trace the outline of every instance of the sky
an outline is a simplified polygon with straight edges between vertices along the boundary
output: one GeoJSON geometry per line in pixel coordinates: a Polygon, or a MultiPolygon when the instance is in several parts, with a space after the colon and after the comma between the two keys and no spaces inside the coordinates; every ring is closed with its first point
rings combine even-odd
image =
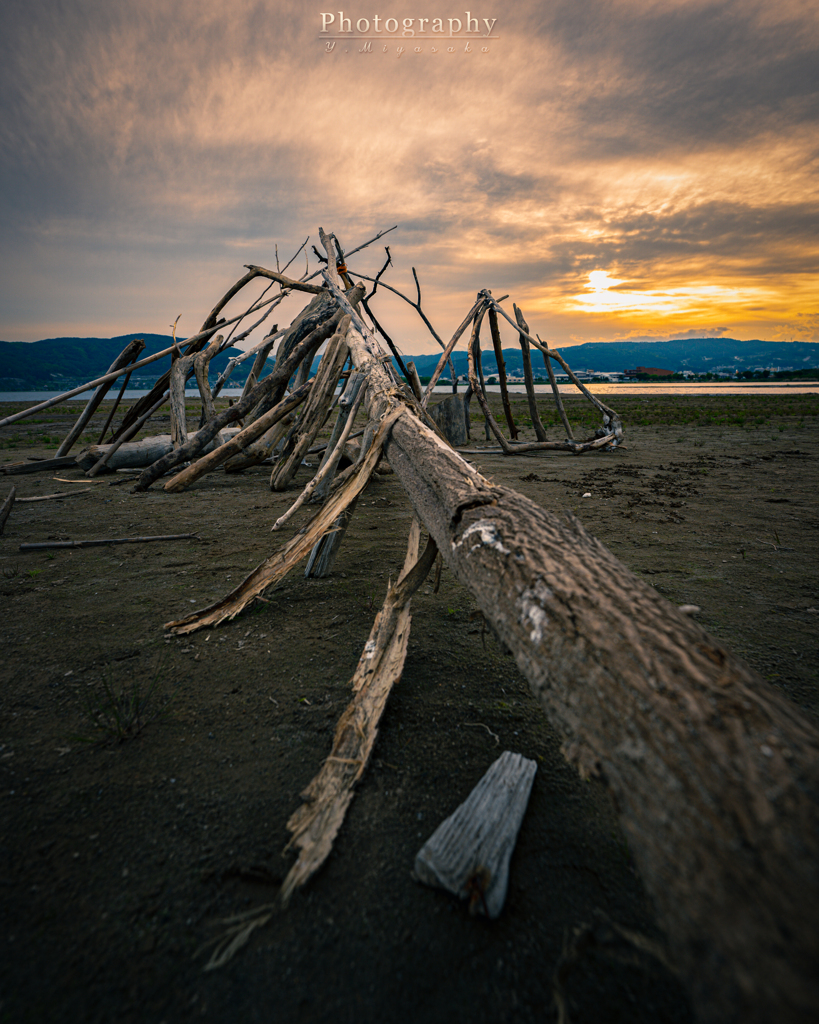
{"type": "MultiPolygon", "coordinates": [[[[310,272],[320,224],[349,249],[394,224],[398,228],[350,260],[350,270],[373,275],[391,252],[386,282],[414,298],[412,267],[418,269],[424,312],[447,341],[483,287],[520,305],[532,329],[556,347],[598,341],[715,336],[819,341],[819,7],[814,0],[529,0],[501,6],[493,0],[360,0],[348,7],[270,0],[3,0],[0,31],[0,339],[20,342],[58,336],[114,336],[136,331],[167,333],[178,315],[180,337],[194,333],[221,294],[244,273],[244,264],[284,265],[309,235],[310,272]]],[[[407,355],[436,348],[412,307],[379,291],[372,308],[407,355]]],[[[270,318],[286,323],[305,302],[293,297],[270,318]]],[[[253,285],[229,309],[237,312],[260,291],[253,285]]],[[[304,253],[289,272],[304,274],[304,253]]]]}

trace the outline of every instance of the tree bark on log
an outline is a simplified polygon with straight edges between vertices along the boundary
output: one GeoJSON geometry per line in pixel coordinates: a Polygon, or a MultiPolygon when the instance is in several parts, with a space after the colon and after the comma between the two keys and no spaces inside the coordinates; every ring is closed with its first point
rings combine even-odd
{"type": "MultiPolygon", "coordinates": [[[[564,753],[583,773],[599,775],[613,797],[622,825],[701,1022],[811,1022],[819,1011],[819,926],[819,732],[790,703],[680,611],[636,577],[574,519],[555,516],[510,489],[493,486],[407,411],[397,416],[385,443],[385,453],[456,578],[467,587],[527,678],[553,725],[565,738],[564,753]]],[[[399,406],[381,365],[377,345],[352,328],[347,337],[357,369],[368,374],[367,409],[373,418],[399,406]]]]}

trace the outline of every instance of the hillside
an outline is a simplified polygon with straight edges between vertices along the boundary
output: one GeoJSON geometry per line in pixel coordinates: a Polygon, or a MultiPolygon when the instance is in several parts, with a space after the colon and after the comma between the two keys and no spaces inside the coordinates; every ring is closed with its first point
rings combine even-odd
{"type": "MultiPolygon", "coordinates": [[[[660,342],[630,342],[588,343],[560,350],[573,370],[608,371],[626,371],[639,365],[665,368],[673,372],[688,370],[698,373],[728,370],[819,368],[819,343],[744,341],[708,338],[660,342]]],[[[93,338],[56,338],[30,343],[0,341],[0,390],[54,389],[90,380],[105,373],[115,358],[131,339],[142,336],[146,343],[145,356],[168,347],[173,339],[167,335],[134,333],[109,339],[93,338]]],[[[138,371],[130,385],[137,388],[151,385],[170,363],[168,359],[138,371]]],[[[513,376],[523,375],[520,348],[504,348],[504,357],[508,373],[513,376]]],[[[429,376],[438,362],[439,354],[431,353],[413,357],[420,376],[429,376]]],[[[221,372],[231,356],[239,354],[239,350],[232,348],[212,361],[212,374],[221,372]]],[[[494,353],[484,345],[483,362],[485,374],[497,373],[494,353]]],[[[457,374],[467,374],[467,353],[462,349],[453,354],[457,374]]],[[[232,381],[239,386],[244,382],[250,364],[246,364],[237,369],[232,381]]],[[[544,374],[542,356],[532,351],[533,368],[536,375],[544,374]]]]}
{"type": "MultiPolygon", "coordinates": [[[[666,368],[673,372],[689,370],[699,374],[717,370],[796,369],[819,366],[819,343],[744,341],[708,338],[660,342],[627,342],[589,343],[561,349],[561,353],[573,370],[610,371],[626,371],[639,365],[666,368]]],[[[508,374],[522,375],[521,354],[519,348],[503,348],[508,374]]],[[[438,362],[439,354],[414,357],[419,374],[428,376],[438,362]]],[[[485,373],[497,372],[494,354],[484,343],[483,362],[485,373]]],[[[467,353],[458,350],[454,355],[456,374],[467,373],[467,353]]],[[[532,358],[534,374],[544,371],[540,353],[533,350],[532,358]]]]}
{"type": "MultiPolygon", "coordinates": [[[[0,341],[0,390],[57,389],[91,380],[104,374],[119,354],[133,338],[143,338],[146,346],[141,359],[172,345],[172,336],[137,332],[109,339],[68,337],[49,339],[31,343],[0,341]]],[[[150,386],[170,365],[171,358],[167,357],[138,371],[131,379],[130,387],[150,386]]],[[[229,358],[240,354],[240,350],[232,348],[211,361],[211,374],[218,374],[224,369],[229,358]]],[[[231,379],[238,384],[245,380],[249,366],[242,364],[231,379]]]]}

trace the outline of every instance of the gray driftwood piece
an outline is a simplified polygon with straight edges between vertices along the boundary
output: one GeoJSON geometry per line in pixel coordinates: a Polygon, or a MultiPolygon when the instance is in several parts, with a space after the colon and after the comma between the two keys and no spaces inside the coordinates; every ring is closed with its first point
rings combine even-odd
{"type": "MultiPolygon", "coordinates": [[[[109,470],[124,468],[140,468],[152,465],[157,459],[174,450],[172,435],[152,435],[139,441],[123,443],[117,447],[107,464],[109,470]]],[[[85,470],[92,468],[114,445],[107,444],[103,445],[92,445],[80,452],[76,457],[76,465],[85,470]]],[[[218,436],[202,449],[203,455],[216,449],[219,445],[218,436]]],[[[222,433],[229,439],[238,432],[238,428],[225,428],[222,433]]]]}
{"type": "Polygon", "coordinates": [[[440,825],[418,853],[415,860],[415,874],[424,883],[446,889],[463,899],[469,899],[471,912],[484,914],[495,920],[500,914],[507,892],[510,860],[527,806],[537,766],[536,762],[506,750],[491,766],[464,802],[440,825]]]}
{"type": "Polygon", "coordinates": [[[468,400],[471,395],[468,389],[465,396],[453,393],[434,405],[428,406],[427,413],[433,419],[452,446],[467,444],[470,438],[468,400]]]}

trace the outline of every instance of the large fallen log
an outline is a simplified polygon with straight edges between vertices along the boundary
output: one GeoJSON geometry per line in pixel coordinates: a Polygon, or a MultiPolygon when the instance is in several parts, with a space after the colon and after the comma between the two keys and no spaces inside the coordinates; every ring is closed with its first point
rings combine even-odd
{"type": "MultiPolygon", "coordinates": [[[[109,471],[125,468],[143,468],[151,465],[162,457],[174,451],[173,439],[170,433],[152,436],[136,442],[127,442],[118,446],[106,464],[109,471]]],[[[76,457],[75,464],[86,471],[91,468],[115,446],[111,444],[96,444],[83,449],[76,457]]],[[[204,454],[218,448],[218,440],[213,440],[201,450],[204,454]]],[[[237,428],[227,428],[224,432],[228,437],[239,432],[237,428]]]]}
{"type": "Polygon", "coordinates": [[[554,726],[565,736],[564,754],[585,774],[599,775],[612,795],[622,826],[702,1022],[809,1021],[819,1013],[819,732],[795,707],[703,630],[634,575],[572,517],[560,518],[507,488],[493,486],[405,409],[384,368],[378,342],[352,326],[347,337],[355,367],[368,377],[367,410],[371,418],[396,415],[385,443],[385,454],[453,573],[470,591],[484,615],[513,654],[554,726]]]}

